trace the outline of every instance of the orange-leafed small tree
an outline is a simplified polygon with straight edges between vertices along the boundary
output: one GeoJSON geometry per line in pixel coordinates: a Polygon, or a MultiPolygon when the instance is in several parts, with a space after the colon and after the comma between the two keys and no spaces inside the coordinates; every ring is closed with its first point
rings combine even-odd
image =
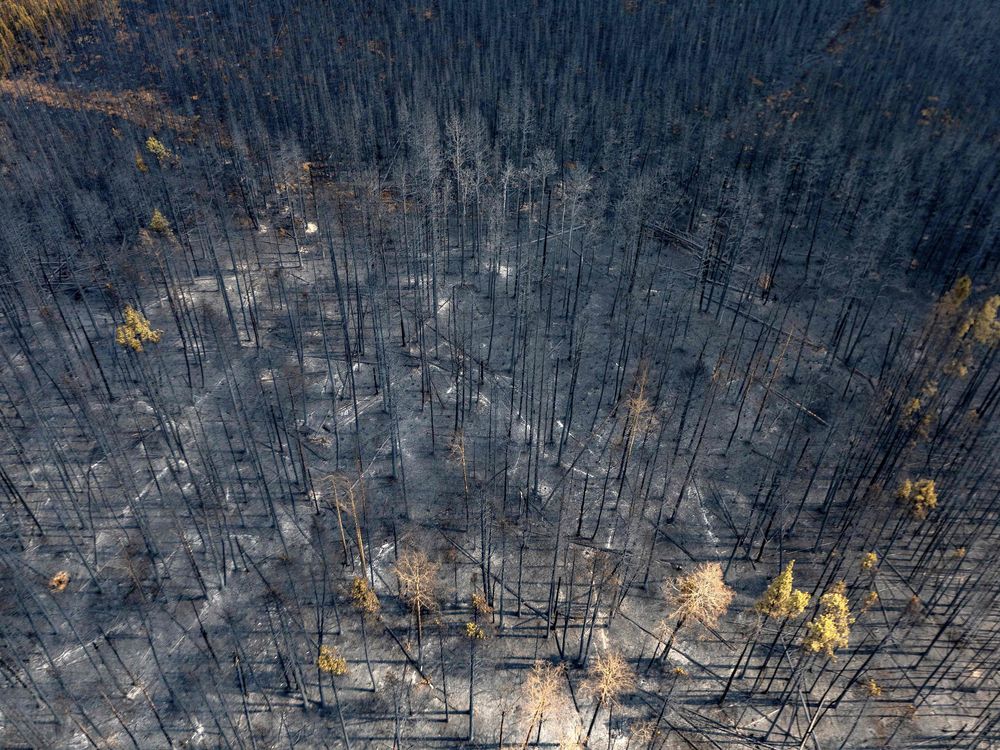
{"type": "Polygon", "coordinates": [[[396,562],[395,569],[403,599],[409,604],[416,618],[418,651],[418,664],[421,664],[423,616],[425,612],[435,610],[438,604],[439,585],[438,576],[440,565],[430,559],[425,551],[411,548],[403,551],[396,562]]]}
{"type": "Polygon", "coordinates": [[[533,730],[537,729],[540,738],[541,726],[545,716],[558,703],[561,693],[561,688],[564,672],[562,665],[554,665],[546,661],[536,660],[521,691],[522,704],[529,719],[526,734],[521,746],[521,750],[527,747],[533,730]]]}
{"type": "Polygon", "coordinates": [[[677,633],[687,622],[694,620],[709,628],[714,627],[718,621],[728,610],[734,596],[733,590],[725,584],[721,564],[717,562],[699,564],[693,572],[676,578],[668,585],[667,598],[672,609],[668,618],[674,620],[675,624],[666,644],[661,658],[666,661],[677,633]]]}
{"type": "Polygon", "coordinates": [[[609,708],[609,724],[614,707],[620,704],[620,697],[634,687],[637,678],[632,667],[619,652],[611,650],[598,656],[591,667],[584,685],[584,691],[596,699],[595,708],[584,739],[584,744],[588,743],[601,707],[609,708]]]}

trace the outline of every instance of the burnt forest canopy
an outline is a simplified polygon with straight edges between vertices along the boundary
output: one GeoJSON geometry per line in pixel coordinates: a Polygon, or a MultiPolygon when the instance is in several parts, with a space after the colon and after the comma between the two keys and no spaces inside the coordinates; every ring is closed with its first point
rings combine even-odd
{"type": "Polygon", "coordinates": [[[392,2],[353,0],[0,0],[0,748],[227,748],[607,748],[611,750],[993,750],[1000,747],[1000,73],[1000,7],[986,0],[545,0],[392,2]]]}

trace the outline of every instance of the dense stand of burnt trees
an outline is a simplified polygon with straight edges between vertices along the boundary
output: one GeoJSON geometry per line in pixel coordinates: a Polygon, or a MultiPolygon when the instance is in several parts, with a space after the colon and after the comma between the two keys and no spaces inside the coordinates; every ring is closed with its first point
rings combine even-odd
{"type": "Polygon", "coordinates": [[[935,2],[551,3],[338,4],[311,0],[121,0],[121,14],[45,42],[0,82],[0,686],[0,745],[19,747],[321,747],[524,746],[540,742],[638,747],[990,747],[1000,730],[1000,521],[997,456],[998,346],[997,77],[990,71],[1000,20],[986,2],[956,12],[935,2]]]}

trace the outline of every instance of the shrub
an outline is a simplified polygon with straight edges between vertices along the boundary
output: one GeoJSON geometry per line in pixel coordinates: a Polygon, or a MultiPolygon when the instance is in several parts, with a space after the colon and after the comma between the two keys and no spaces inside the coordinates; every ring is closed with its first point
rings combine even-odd
{"type": "Polygon", "coordinates": [[[320,653],[318,659],[318,666],[321,671],[336,676],[342,676],[348,673],[348,665],[346,660],[339,652],[337,648],[323,645],[320,649],[320,653]]]}
{"type": "Polygon", "coordinates": [[[352,582],[351,595],[352,602],[355,607],[366,614],[375,614],[380,610],[381,604],[378,596],[365,577],[361,576],[355,576],[352,582]]]}
{"type": "Polygon", "coordinates": [[[170,232],[170,223],[160,211],[159,209],[154,209],[152,216],[149,222],[148,227],[150,230],[159,234],[166,234],[170,232]]]}
{"type": "Polygon", "coordinates": [[[57,593],[62,592],[66,589],[70,581],[70,576],[68,571],[62,570],[53,575],[49,582],[49,586],[52,591],[57,593]]]}

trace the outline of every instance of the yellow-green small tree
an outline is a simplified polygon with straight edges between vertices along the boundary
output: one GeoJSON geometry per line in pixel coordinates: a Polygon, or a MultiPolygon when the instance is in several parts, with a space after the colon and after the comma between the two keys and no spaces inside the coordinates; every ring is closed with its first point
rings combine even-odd
{"type": "Polygon", "coordinates": [[[771,618],[783,620],[795,618],[802,614],[811,599],[810,593],[794,588],[793,572],[795,561],[791,559],[779,574],[770,584],[754,605],[754,610],[763,617],[759,619],[751,637],[747,641],[719,699],[720,704],[724,702],[730,691],[738,673],[744,674],[751,657],[764,623],[771,618]]]}
{"type": "Polygon", "coordinates": [[[820,597],[820,606],[816,617],[806,624],[806,633],[802,645],[803,649],[809,653],[825,653],[828,657],[835,658],[835,651],[848,645],[852,626],[855,620],[850,612],[846,591],[846,582],[840,581],[820,597]]]}
{"type": "Polygon", "coordinates": [[[1000,295],[992,295],[979,305],[967,310],[966,305],[972,290],[972,281],[967,275],[957,280],[952,289],[940,298],[935,308],[936,318],[941,324],[939,328],[947,346],[953,347],[954,355],[944,368],[946,374],[963,378],[968,375],[972,366],[977,362],[974,350],[976,345],[992,348],[1000,342],[1000,323],[997,319],[997,314],[1000,310],[1000,295]]]}
{"type": "Polygon", "coordinates": [[[953,318],[959,312],[971,293],[972,289],[972,279],[967,275],[958,278],[950,290],[941,296],[936,304],[935,313],[946,318],[953,318]]]}
{"type": "Polygon", "coordinates": [[[173,158],[173,154],[160,140],[153,136],[149,136],[145,143],[146,148],[148,152],[154,155],[161,164],[173,158]]]}
{"type": "Polygon", "coordinates": [[[931,408],[934,398],[939,393],[939,385],[937,380],[931,379],[926,382],[917,395],[913,396],[902,405],[900,416],[900,425],[905,428],[915,428],[917,436],[923,438],[927,437],[936,415],[936,411],[931,408]]]}
{"type": "Polygon", "coordinates": [[[477,642],[486,640],[488,636],[486,630],[474,620],[465,622],[464,632],[470,647],[469,659],[468,720],[466,741],[471,743],[475,738],[474,704],[476,682],[476,648],[477,642]]]}
{"type": "Polygon", "coordinates": [[[993,295],[986,300],[976,313],[972,328],[973,339],[980,344],[992,347],[1000,341],[1000,323],[997,319],[997,314],[1000,309],[1000,295],[993,295]]]}
{"type": "Polygon", "coordinates": [[[866,572],[873,571],[877,568],[878,562],[878,556],[875,551],[871,551],[864,554],[861,559],[860,566],[861,570],[866,572]]]}
{"type": "Polygon", "coordinates": [[[897,489],[897,497],[903,504],[907,506],[914,517],[918,519],[924,519],[936,507],[938,500],[935,481],[931,479],[918,479],[914,481],[906,478],[897,489]]]}
{"type": "Polygon", "coordinates": [[[375,680],[370,657],[366,623],[368,617],[377,618],[381,608],[381,603],[377,594],[364,576],[355,576],[352,581],[351,592],[351,603],[359,613],[359,617],[362,636],[362,640],[367,670],[369,674],[372,690],[376,689],[375,680]]]}
{"type": "MultiPolygon", "coordinates": [[[[965,336],[971,327],[975,316],[965,310],[965,305],[972,292],[972,280],[967,274],[957,279],[951,288],[939,298],[935,306],[929,334],[932,350],[947,349],[951,351],[950,360],[942,367],[945,374],[958,377],[966,377],[971,363],[971,347],[965,336]]],[[[904,426],[912,425],[915,412],[922,407],[920,399],[915,397],[909,401],[903,412],[904,426]]]]}
{"type": "Polygon", "coordinates": [[[128,304],[123,311],[124,323],[116,328],[116,342],[121,346],[129,348],[136,352],[144,351],[143,343],[160,343],[162,331],[154,330],[147,318],[128,304]]]}
{"type": "Polygon", "coordinates": [[[794,618],[799,616],[808,605],[811,598],[810,593],[793,588],[793,570],[795,561],[791,560],[771,583],[755,605],[755,610],[766,617],[771,618],[794,618]]]}
{"type": "MultiPolygon", "coordinates": [[[[351,746],[339,699],[339,692],[337,688],[337,678],[346,675],[349,670],[347,662],[336,647],[322,645],[320,649],[317,665],[320,672],[329,675],[333,689],[338,716],[345,747],[350,750],[351,746]]],[[[321,704],[322,702],[322,691],[321,693],[321,704]]]]}

